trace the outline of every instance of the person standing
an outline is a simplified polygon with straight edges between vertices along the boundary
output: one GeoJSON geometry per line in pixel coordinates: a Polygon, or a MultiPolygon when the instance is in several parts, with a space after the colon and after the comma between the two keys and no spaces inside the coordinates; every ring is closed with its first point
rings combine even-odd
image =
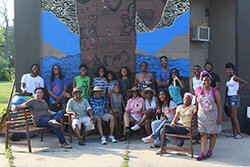
{"type": "Polygon", "coordinates": [[[44,82],[43,78],[38,75],[39,73],[40,68],[39,65],[35,64],[34,63],[31,67],[31,72],[23,75],[21,79],[21,92],[24,93],[31,93],[33,97],[35,94],[34,92],[35,88],[40,87],[44,88],[44,82]]]}
{"type": "Polygon", "coordinates": [[[192,94],[196,94],[195,93],[196,88],[202,85],[200,77],[201,69],[202,68],[198,65],[194,65],[193,70],[193,72],[194,76],[190,79],[189,83],[190,83],[189,87],[190,85],[190,90],[192,94]]]}
{"type": "Polygon", "coordinates": [[[204,160],[211,157],[216,141],[216,140],[218,133],[220,133],[222,129],[221,125],[222,121],[222,114],[221,99],[219,91],[216,89],[211,87],[211,83],[212,77],[207,71],[203,71],[201,74],[202,86],[197,88],[195,94],[196,92],[196,105],[197,109],[196,109],[198,117],[198,130],[201,135],[201,151],[197,158],[198,161],[204,160]],[[210,141],[208,151],[207,149],[207,145],[208,135],[210,135],[210,141]]]}
{"type": "Polygon", "coordinates": [[[47,89],[50,96],[49,103],[50,108],[54,111],[57,111],[61,109],[66,110],[66,97],[70,97],[69,93],[66,92],[67,88],[66,84],[65,83],[64,77],[61,72],[61,69],[59,65],[55,64],[52,68],[51,77],[50,76],[50,81],[47,86],[47,89]]]}
{"type": "Polygon", "coordinates": [[[135,79],[135,85],[142,91],[143,91],[147,88],[149,87],[153,89],[154,90],[155,88],[154,77],[152,73],[148,72],[147,73],[148,65],[146,62],[142,62],[140,66],[141,71],[140,72],[136,74],[135,79]]]}
{"type": "Polygon", "coordinates": [[[240,105],[240,98],[239,93],[248,83],[244,80],[236,76],[236,70],[235,66],[231,63],[227,63],[225,66],[226,72],[228,76],[226,84],[227,90],[226,95],[226,100],[225,105],[229,107],[230,108],[230,112],[231,122],[233,133],[233,137],[236,139],[241,139],[243,136],[241,134],[239,123],[237,116],[238,109],[240,105]]]}
{"type": "Polygon", "coordinates": [[[168,64],[168,58],[166,56],[162,56],[160,57],[160,61],[162,68],[158,70],[157,69],[156,76],[156,80],[158,87],[158,92],[160,92],[162,90],[166,90],[168,89],[168,85],[167,81],[169,80],[170,75],[170,71],[167,66],[168,64]]]}
{"type": "Polygon", "coordinates": [[[90,78],[91,77],[87,76],[87,66],[83,64],[82,63],[79,67],[80,73],[80,75],[75,77],[73,81],[73,88],[75,88],[76,87],[81,89],[82,91],[81,98],[83,98],[87,99],[89,97],[90,93],[91,83],[90,78]]]}
{"type": "Polygon", "coordinates": [[[123,97],[123,99],[126,105],[127,99],[127,91],[133,87],[132,79],[131,78],[129,69],[125,66],[121,68],[120,71],[120,78],[118,80],[119,85],[121,93],[123,97]]]}
{"type": "Polygon", "coordinates": [[[180,78],[179,74],[179,70],[175,68],[174,68],[170,71],[171,75],[171,76],[167,83],[169,85],[168,90],[171,97],[176,104],[177,106],[183,103],[183,100],[181,94],[181,89],[184,89],[185,87],[184,83],[183,82],[180,78]]]}
{"type": "Polygon", "coordinates": [[[208,63],[205,63],[204,67],[207,72],[212,76],[211,83],[211,87],[214,88],[216,88],[219,92],[220,86],[220,84],[221,80],[218,74],[214,73],[213,70],[213,66],[211,62],[206,62],[208,63]]]}

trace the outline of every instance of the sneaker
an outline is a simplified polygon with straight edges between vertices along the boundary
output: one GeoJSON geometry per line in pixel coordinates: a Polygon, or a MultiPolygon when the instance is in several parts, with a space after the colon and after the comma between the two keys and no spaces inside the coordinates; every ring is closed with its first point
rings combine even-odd
{"type": "Polygon", "coordinates": [[[106,145],[107,143],[105,136],[102,136],[101,139],[101,143],[102,145],[106,145]]]}
{"type": "Polygon", "coordinates": [[[135,125],[132,127],[131,126],[131,130],[135,131],[140,129],[141,127],[137,124],[135,125]]]}
{"type": "MultiPolygon", "coordinates": [[[[161,151],[161,149],[157,150],[155,154],[160,155],[161,151]]],[[[162,150],[162,154],[167,154],[167,151],[166,150],[162,150]]]]}
{"type": "Polygon", "coordinates": [[[208,159],[208,158],[212,157],[212,151],[210,150],[208,150],[206,154],[206,158],[208,159]]]}
{"type": "Polygon", "coordinates": [[[73,147],[71,146],[66,142],[63,142],[65,143],[58,145],[62,148],[67,149],[71,149],[73,147]]]}
{"type": "Polygon", "coordinates": [[[154,142],[154,140],[151,136],[147,136],[149,137],[142,138],[142,141],[146,143],[150,143],[154,142]]]}
{"type": "Polygon", "coordinates": [[[237,135],[233,138],[238,139],[242,139],[244,137],[241,135],[237,135]]]}
{"type": "Polygon", "coordinates": [[[48,121],[48,124],[55,128],[60,128],[62,125],[54,119],[52,119],[48,121]]]}
{"type": "Polygon", "coordinates": [[[196,159],[198,160],[196,161],[201,161],[207,159],[206,155],[205,155],[201,152],[196,159]]]}
{"type": "Polygon", "coordinates": [[[113,143],[116,143],[118,141],[113,137],[115,136],[111,135],[109,137],[109,141],[113,143]]]}

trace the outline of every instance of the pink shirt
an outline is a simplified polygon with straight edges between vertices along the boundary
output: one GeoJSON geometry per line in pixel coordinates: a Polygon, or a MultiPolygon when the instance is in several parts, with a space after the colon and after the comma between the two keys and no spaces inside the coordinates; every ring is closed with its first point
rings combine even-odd
{"type": "MultiPolygon", "coordinates": [[[[196,96],[200,95],[202,91],[202,86],[200,86],[196,88],[195,93],[196,96]]],[[[215,96],[217,90],[215,89],[217,88],[212,88],[211,86],[212,92],[212,94],[214,101],[216,97],[215,96]]],[[[209,95],[210,91],[208,94],[208,92],[204,92],[205,95],[209,95]]]]}
{"type": "Polygon", "coordinates": [[[127,102],[127,104],[125,110],[127,112],[129,112],[133,114],[138,115],[138,116],[142,114],[142,110],[144,103],[144,99],[140,97],[135,97],[137,98],[130,98],[127,102]]]}

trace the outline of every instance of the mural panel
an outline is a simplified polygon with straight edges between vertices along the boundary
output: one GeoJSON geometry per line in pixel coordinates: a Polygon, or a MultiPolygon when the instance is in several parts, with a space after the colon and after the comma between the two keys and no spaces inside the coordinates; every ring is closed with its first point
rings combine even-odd
{"type": "Polygon", "coordinates": [[[118,72],[121,67],[127,65],[133,73],[139,70],[139,64],[143,61],[149,62],[149,71],[155,72],[159,67],[159,56],[166,55],[170,58],[169,67],[177,67],[180,71],[182,76],[187,77],[189,73],[189,0],[59,0],[42,0],[42,10],[41,14],[42,22],[42,38],[43,42],[42,49],[42,75],[45,79],[49,78],[52,65],[56,63],[60,65],[70,84],[72,79],[78,72],[78,67],[81,62],[87,64],[90,69],[94,70],[101,65],[105,66],[110,70],[118,72]]]}

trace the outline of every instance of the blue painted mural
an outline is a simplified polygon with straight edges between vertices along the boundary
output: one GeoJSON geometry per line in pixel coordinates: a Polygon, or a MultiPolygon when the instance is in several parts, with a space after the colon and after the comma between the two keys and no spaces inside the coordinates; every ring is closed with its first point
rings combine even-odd
{"type": "MultiPolygon", "coordinates": [[[[170,69],[174,67],[180,70],[180,75],[183,77],[189,77],[189,24],[190,18],[189,5],[190,5],[188,0],[183,0],[179,1],[173,0],[169,0],[165,6],[160,20],[158,24],[154,25],[154,27],[149,29],[146,23],[142,18],[136,17],[135,25],[136,31],[136,49],[134,54],[136,58],[135,66],[135,70],[139,72],[139,64],[144,61],[148,62],[149,66],[149,71],[154,72],[160,67],[159,58],[160,56],[165,55],[169,58],[169,67],[170,69]]],[[[78,68],[81,63],[87,63],[82,59],[81,39],[80,31],[83,25],[79,25],[77,21],[76,10],[76,4],[70,0],[63,0],[59,2],[55,0],[43,0],[42,5],[43,11],[41,12],[42,24],[42,28],[41,32],[42,38],[42,76],[45,80],[45,84],[50,79],[51,68],[55,64],[60,64],[63,73],[66,77],[68,84],[70,84],[74,76],[78,75],[78,68]],[[68,6],[62,5],[64,2],[68,2],[68,6]]],[[[122,64],[123,66],[128,64],[122,64]]]]}

